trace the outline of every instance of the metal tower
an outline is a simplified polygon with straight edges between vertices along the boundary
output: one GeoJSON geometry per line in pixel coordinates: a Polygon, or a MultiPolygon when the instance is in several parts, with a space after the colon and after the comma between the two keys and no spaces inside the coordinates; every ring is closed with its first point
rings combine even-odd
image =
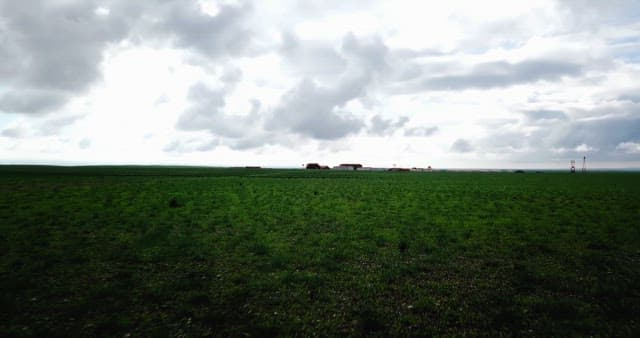
{"type": "Polygon", "coordinates": [[[570,172],[573,173],[575,173],[576,168],[575,167],[575,160],[571,160],[570,172]]]}
{"type": "Polygon", "coordinates": [[[584,156],[583,158],[582,171],[581,169],[582,173],[586,173],[586,156],[584,156]]]}

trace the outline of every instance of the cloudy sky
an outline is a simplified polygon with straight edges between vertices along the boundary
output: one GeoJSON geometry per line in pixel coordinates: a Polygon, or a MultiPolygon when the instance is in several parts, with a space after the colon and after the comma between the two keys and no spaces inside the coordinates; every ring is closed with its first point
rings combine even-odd
{"type": "Polygon", "coordinates": [[[164,0],[146,1],[0,0],[0,163],[247,165],[300,167],[305,161],[333,165],[343,162],[357,162],[372,166],[431,166],[439,168],[568,168],[569,161],[587,156],[590,167],[640,167],[640,3],[636,1],[345,1],[341,0],[257,1],[164,0]]]}

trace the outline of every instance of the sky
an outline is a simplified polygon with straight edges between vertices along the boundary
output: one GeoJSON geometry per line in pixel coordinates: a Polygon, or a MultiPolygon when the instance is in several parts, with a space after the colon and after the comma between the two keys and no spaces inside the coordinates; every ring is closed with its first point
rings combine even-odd
{"type": "Polygon", "coordinates": [[[368,1],[316,0],[230,1],[186,0],[24,1],[0,0],[0,163],[59,164],[136,164],[293,167],[312,161],[331,166],[346,162],[378,167],[491,168],[565,168],[586,156],[589,168],[640,168],[640,2],[619,0],[531,1],[368,1]]]}

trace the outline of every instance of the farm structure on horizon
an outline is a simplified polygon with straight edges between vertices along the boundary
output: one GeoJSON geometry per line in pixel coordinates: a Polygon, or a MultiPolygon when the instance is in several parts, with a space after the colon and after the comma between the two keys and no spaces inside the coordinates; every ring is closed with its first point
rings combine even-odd
{"type": "Polygon", "coordinates": [[[327,170],[330,169],[329,166],[323,165],[321,165],[317,163],[307,163],[305,168],[308,169],[323,169],[327,170]]]}
{"type": "Polygon", "coordinates": [[[345,163],[337,166],[335,166],[331,169],[338,170],[357,170],[362,168],[363,167],[361,164],[357,164],[345,163]]]}
{"type": "Polygon", "coordinates": [[[313,162],[305,164],[304,168],[313,170],[322,169],[327,169],[345,171],[384,171],[407,172],[411,171],[414,172],[432,172],[432,167],[428,166],[425,168],[418,167],[406,168],[394,167],[390,168],[382,167],[366,167],[361,164],[357,163],[342,163],[337,166],[331,167],[313,162]]]}
{"type": "Polygon", "coordinates": [[[431,172],[432,170],[431,166],[426,167],[428,168],[423,168],[415,167],[411,168],[411,171],[426,172],[431,172]]]}

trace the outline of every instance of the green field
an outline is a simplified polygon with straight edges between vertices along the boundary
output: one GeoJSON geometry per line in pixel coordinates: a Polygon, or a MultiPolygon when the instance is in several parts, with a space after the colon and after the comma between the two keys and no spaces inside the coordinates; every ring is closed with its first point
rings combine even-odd
{"type": "Polygon", "coordinates": [[[0,168],[0,336],[288,336],[500,336],[640,336],[640,173],[452,173],[396,173],[153,167],[46,167],[4,166],[0,168]]]}

